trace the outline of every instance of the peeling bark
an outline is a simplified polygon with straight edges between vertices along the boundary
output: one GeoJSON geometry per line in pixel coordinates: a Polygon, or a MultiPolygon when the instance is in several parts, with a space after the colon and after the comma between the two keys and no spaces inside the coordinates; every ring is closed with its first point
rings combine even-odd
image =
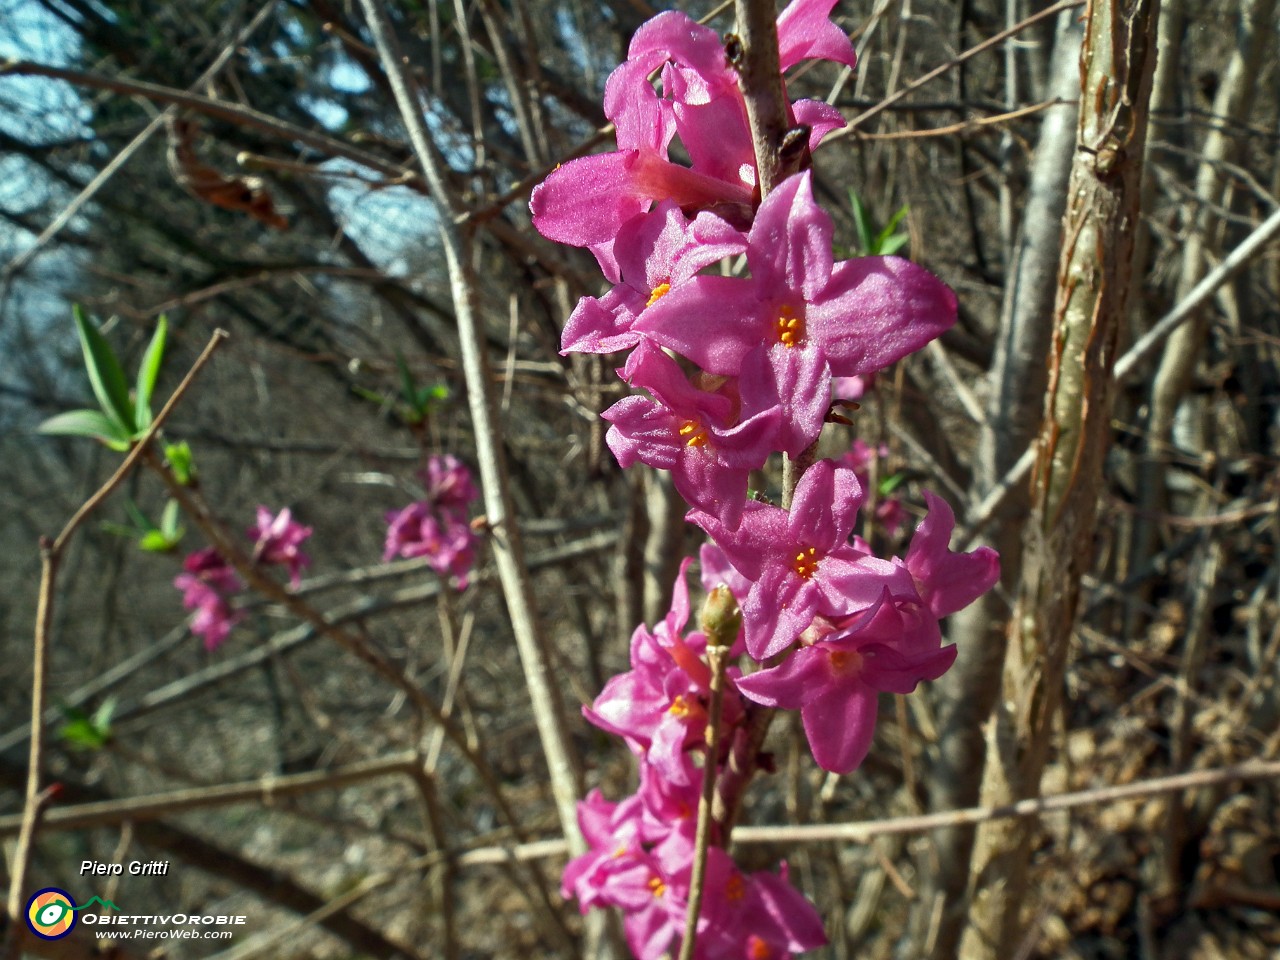
{"type": "MultiPolygon", "coordinates": [[[[1082,91],[1076,153],[1071,175],[1049,360],[1048,390],[1031,490],[1032,513],[1023,534],[1023,564],[1005,664],[1001,695],[990,734],[982,793],[982,803],[1000,803],[1037,795],[1064,691],[1063,673],[1075,619],[1081,578],[1091,567],[1103,461],[1110,437],[1113,368],[1131,291],[1135,228],[1140,212],[1141,172],[1155,53],[1159,0],[1090,0],[1080,65],[1082,91]]],[[[959,952],[968,960],[998,960],[1016,955],[1035,824],[1027,821],[985,824],[978,832],[973,862],[970,914],[959,952]]]]}

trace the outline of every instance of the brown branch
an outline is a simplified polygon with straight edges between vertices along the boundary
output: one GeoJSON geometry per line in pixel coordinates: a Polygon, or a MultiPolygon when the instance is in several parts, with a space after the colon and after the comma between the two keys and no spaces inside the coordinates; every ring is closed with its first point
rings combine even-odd
{"type": "MultiPolygon", "coordinates": [[[[39,788],[44,748],[43,719],[47,689],[49,651],[57,573],[63,549],[81,525],[130,474],[158,432],[201,371],[228,335],[221,329],[215,331],[209,342],[142,437],[108,480],[76,511],[53,542],[43,537],[40,544],[41,567],[34,640],[30,745],[24,811],[13,862],[7,906],[10,916],[16,918],[21,914],[23,892],[40,818],[50,796],[39,788]]],[[[4,954],[7,960],[17,957],[25,934],[23,927],[15,922],[10,929],[4,954]]]]}
{"type": "MultiPolygon", "coordinates": [[[[344,158],[390,177],[399,179],[405,175],[404,168],[334,138],[308,130],[249,107],[210,98],[150,82],[109,77],[28,61],[13,61],[0,64],[0,76],[43,76],[66,81],[75,85],[106,90],[126,96],[140,96],[156,102],[171,104],[233,124],[262,131],[283,139],[295,141],[329,156],[344,158]]],[[[425,194],[427,185],[415,176],[410,184],[425,194]]]]}
{"type": "Polygon", "coordinates": [[[825,138],[824,143],[829,143],[842,137],[854,134],[857,128],[873,117],[886,110],[911,93],[978,55],[1014,36],[1026,29],[1065,10],[1085,5],[1086,0],[1059,0],[1059,2],[1027,18],[965,51],[949,61],[940,65],[852,119],[843,130],[833,132],[825,138]]]}
{"type": "MultiPolygon", "coordinates": [[[[139,797],[107,800],[55,808],[45,813],[43,823],[46,828],[60,830],[84,829],[127,822],[136,823],[153,820],[190,810],[240,803],[253,802],[268,807],[278,798],[337,788],[384,776],[413,774],[417,754],[407,751],[392,756],[352,764],[329,770],[320,770],[284,776],[268,776],[238,783],[202,786],[139,797]]],[[[13,834],[21,825],[22,816],[0,817],[0,836],[13,834]]]]}
{"type": "Polygon", "coordinates": [[[1051,99],[1007,112],[987,117],[969,119],[941,127],[872,134],[854,130],[852,134],[860,140],[873,141],[885,141],[909,139],[918,139],[941,136],[964,135],[979,131],[986,127],[999,125],[1029,116],[1054,106],[1072,103],[1070,101],[1059,99],[1051,99]]]}
{"type": "MultiPolygon", "coordinates": [[[[1280,761],[1265,761],[1197,771],[1120,785],[1112,785],[1022,800],[1010,804],[973,807],[935,813],[860,822],[741,827],[735,831],[734,842],[745,845],[772,844],[796,844],[865,843],[882,836],[925,833],[945,827],[968,826],[1000,820],[1033,818],[1057,812],[1145,799],[1153,796],[1221,786],[1232,783],[1280,778],[1280,761]]],[[[509,847],[490,847],[474,849],[459,856],[459,864],[465,866],[500,863],[512,856],[518,860],[562,856],[566,853],[562,840],[548,839],[509,847]]]]}

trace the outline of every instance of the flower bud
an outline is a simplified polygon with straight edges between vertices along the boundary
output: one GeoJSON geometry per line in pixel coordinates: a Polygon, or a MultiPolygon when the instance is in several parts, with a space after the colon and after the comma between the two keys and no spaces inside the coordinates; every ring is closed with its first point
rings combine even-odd
{"type": "Polygon", "coordinates": [[[741,628],[742,616],[737,600],[729,588],[722,584],[711,591],[706,600],[701,615],[700,626],[708,641],[708,646],[729,647],[734,643],[741,628]]]}

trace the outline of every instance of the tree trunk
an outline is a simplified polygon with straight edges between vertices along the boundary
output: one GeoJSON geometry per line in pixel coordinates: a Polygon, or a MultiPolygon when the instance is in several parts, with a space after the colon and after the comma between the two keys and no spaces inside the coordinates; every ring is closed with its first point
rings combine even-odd
{"type": "MultiPolygon", "coordinates": [[[[988,494],[1034,440],[1042,415],[1047,374],[1045,360],[1049,347],[1067,184],[1075,145],[1081,32],[1074,10],[1061,16],[1046,96],[1069,101],[1045,111],[1039,142],[1030,172],[1022,226],[1002,312],[990,392],[974,475],[975,503],[988,494]]],[[[949,634],[959,648],[958,662],[939,684],[940,757],[930,784],[930,804],[936,811],[972,806],[979,797],[984,751],[982,729],[993,707],[999,690],[1009,610],[1005,597],[991,591],[953,618],[949,634]]],[[[915,949],[936,957],[953,956],[966,916],[963,894],[967,884],[974,831],[971,827],[940,831],[936,838],[939,865],[931,877],[934,893],[921,899],[915,949]],[[941,923],[930,945],[926,927],[938,893],[946,899],[941,923]]],[[[1021,534],[1029,507],[1026,484],[1019,484],[988,529],[986,541],[1000,552],[1005,595],[1015,592],[1020,568],[1021,534]]]]}
{"type": "MultiPolygon", "coordinates": [[[[1074,624],[1081,578],[1092,566],[1095,521],[1105,453],[1109,441],[1113,367],[1133,281],[1134,226],[1140,215],[1141,171],[1155,52],[1159,0],[1093,0],[1088,4],[1080,70],[1082,90],[1075,157],[1071,175],[1049,362],[1049,384],[1031,492],[1032,512],[1023,537],[1023,563],[1004,670],[1004,680],[984,770],[983,803],[1002,803],[1037,795],[1064,690],[1063,673],[1074,624]]],[[[970,920],[960,943],[965,960],[1003,960],[1018,953],[1017,935],[1036,823],[1028,819],[988,823],[978,830],[972,874],[970,920]]]]}

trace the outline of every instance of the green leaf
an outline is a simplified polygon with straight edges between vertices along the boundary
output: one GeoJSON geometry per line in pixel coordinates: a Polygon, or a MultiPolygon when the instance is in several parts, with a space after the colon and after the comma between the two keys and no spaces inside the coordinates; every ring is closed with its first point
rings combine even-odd
{"type": "Polygon", "coordinates": [[[59,731],[59,737],[73,747],[92,750],[102,749],[111,738],[110,721],[115,709],[115,698],[108,698],[92,716],[78,708],[61,705],[60,709],[67,721],[59,731]]]}
{"type": "Polygon", "coordinates": [[[125,508],[136,529],[141,532],[151,532],[159,529],[154,522],[150,520],[132,500],[128,499],[125,504],[125,508]]]}
{"type": "Polygon", "coordinates": [[[875,243],[874,235],[866,209],[864,205],[856,193],[850,188],[848,192],[856,229],[859,248],[864,255],[872,254],[875,243]]]}
{"type": "Polygon", "coordinates": [[[108,696],[102,703],[93,715],[93,721],[96,726],[103,730],[109,730],[110,726],[110,722],[117,704],[117,699],[113,696],[108,696]]]}
{"type": "Polygon", "coordinates": [[[177,501],[172,499],[167,502],[162,514],[160,522],[160,529],[170,540],[175,542],[181,538],[182,531],[178,523],[180,515],[180,508],[177,501]]]}
{"type": "Polygon", "coordinates": [[[159,319],[156,329],[139,366],[136,382],[135,399],[135,418],[134,425],[139,435],[150,427],[152,420],[151,401],[162,363],[167,339],[167,318],[162,315],[159,319]]]}
{"type": "Polygon", "coordinates": [[[895,232],[909,211],[909,205],[904,205],[894,215],[876,237],[874,253],[878,255],[892,255],[906,245],[910,239],[909,234],[895,232]]]}
{"type": "Polygon", "coordinates": [[[165,445],[164,449],[165,457],[172,472],[179,483],[184,486],[190,485],[197,475],[193,457],[189,444],[185,440],[177,443],[165,445]]]}
{"type": "Polygon", "coordinates": [[[417,394],[417,404],[419,408],[425,410],[432,405],[446,401],[449,397],[449,388],[442,384],[438,384],[420,389],[417,394]]]}
{"type": "Polygon", "coordinates": [[[904,205],[896,212],[890,220],[880,232],[877,238],[877,243],[882,243],[892,235],[905,217],[909,211],[909,205],[904,205]]]}
{"type": "Polygon", "coordinates": [[[895,254],[905,246],[911,238],[906,234],[897,234],[888,238],[880,243],[877,253],[880,255],[887,256],[895,254]]]}
{"type": "Polygon", "coordinates": [[[159,553],[166,553],[173,549],[176,545],[167,534],[158,529],[146,532],[138,539],[139,547],[146,552],[159,553]]]}
{"type": "Polygon", "coordinates": [[[120,425],[101,411],[85,409],[64,412],[46,420],[37,427],[38,433],[49,435],[82,436],[100,440],[115,449],[120,449],[119,444],[123,444],[123,449],[128,449],[130,434],[120,425]]]}
{"type": "Polygon", "coordinates": [[[105,338],[87,316],[79,305],[74,305],[73,315],[81,345],[91,386],[104,414],[113,420],[129,435],[133,434],[134,415],[123,370],[116,355],[105,338]]]}
{"type": "Polygon", "coordinates": [[[907,477],[902,473],[897,473],[881,480],[877,486],[877,491],[880,496],[887,496],[891,494],[906,481],[907,477]]]}

